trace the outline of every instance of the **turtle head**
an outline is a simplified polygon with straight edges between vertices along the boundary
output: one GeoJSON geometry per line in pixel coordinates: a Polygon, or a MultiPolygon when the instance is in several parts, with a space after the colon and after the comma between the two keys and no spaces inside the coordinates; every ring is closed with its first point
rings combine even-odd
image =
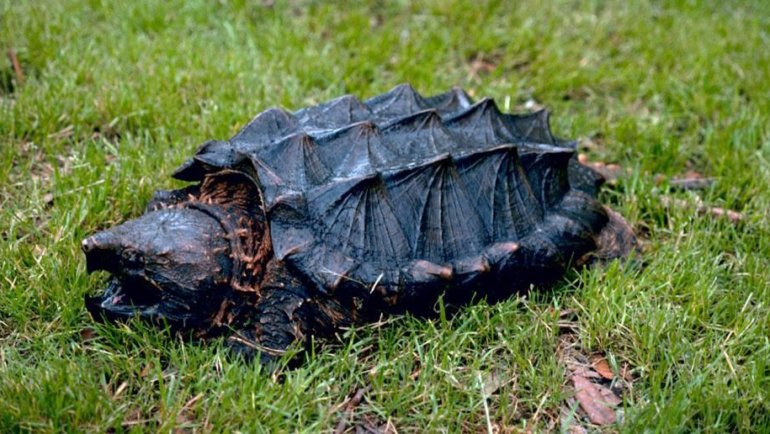
{"type": "Polygon", "coordinates": [[[105,291],[99,296],[87,299],[87,307],[93,316],[114,319],[136,316],[173,323],[193,324],[205,320],[218,308],[227,289],[233,266],[231,248],[224,229],[216,217],[201,210],[192,208],[168,208],[150,212],[136,219],[93,235],[82,242],[89,272],[101,270],[111,273],[112,277],[105,291]]]}
{"type": "Polygon", "coordinates": [[[183,194],[171,201],[177,192],[159,192],[150,206],[150,211],[138,218],[93,235],[81,242],[89,272],[103,270],[112,274],[106,289],[97,297],[86,297],[86,307],[96,319],[118,320],[135,316],[181,328],[209,328],[225,302],[241,296],[253,297],[258,294],[264,266],[271,253],[266,222],[255,183],[248,177],[230,172],[206,177],[194,194],[183,194]]]}

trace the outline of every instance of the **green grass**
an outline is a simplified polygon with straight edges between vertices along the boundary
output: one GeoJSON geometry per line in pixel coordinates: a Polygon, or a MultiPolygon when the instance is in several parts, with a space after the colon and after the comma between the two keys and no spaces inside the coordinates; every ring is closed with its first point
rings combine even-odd
{"type": "Polygon", "coordinates": [[[624,361],[634,366],[635,385],[625,399],[625,421],[610,430],[677,432],[770,432],[770,97],[770,7],[765,2],[673,1],[669,2],[571,1],[513,3],[504,1],[360,2],[345,7],[301,2],[268,6],[246,1],[0,1],[0,47],[15,49],[27,79],[17,84],[10,61],[0,61],[0,431],[170,431],[177,426],[202,431],[331,431],[343,415],[339,405],[359,388],[371,383],[367,397],[355,410],[355,420],[390,421],[401,432],[486,430],[480,379],[504,378],[504,385],[488,399],[490,419],[500,430],[558,430],[558,412],[569,392],[556,356],[558,309],[575,309],[579,320],[578,341],[585,352],[604,351],[616,370],[624,361]],[[458,85],[518,110],[530,99],[551,109],[556,133],[592,143],[591,159],[617,162],[632,172],[601,197],[628,218],[645,240],[644,265],[616,264],[572,274],[553,290],[495,305],[475,305],[452,318],[429,321],[398,317],[385,326],[352,330],[312,355],[302,367],[272,377],[258,366],[229,361],[220,343],[202,346],[183,342],[142,324],[94,326],[83,306],[83,295],[99,290],[106,277],[87,275],[78,242],[86,235],[139,214],[154,189],[181,186],[168,175],[207,138],[227,138],[259,111],[277,105],[294,109],[346,93],[368,97],[407,80],[426,95],[458,85]],[[689,170],[718,178],[715,186],[700,194],[705,202],[743,212],[741,224],[695,216],[690,209],[664,207],[662,195],[693,201],[692,193],[670,192],[654,175],[674,175],[689,170]],[[474,71],[473,59],[484,58],[496,67],[492,72],[474,71]]]}

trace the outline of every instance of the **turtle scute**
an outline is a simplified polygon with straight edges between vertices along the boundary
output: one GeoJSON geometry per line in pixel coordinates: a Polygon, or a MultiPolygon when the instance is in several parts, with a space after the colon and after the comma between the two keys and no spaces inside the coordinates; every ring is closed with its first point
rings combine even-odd
{"type": "Polygon", "coordinates": [[[549,113],[504,114],[491,98],[475,101],[460,88],[425,98],[408,85],[399,85],[388,92],[363,101],[349,95],[293,112],[275,107],[260,113],[228,141],[208,141],[173,174],[178,179],[200,183],[179,193],[160,194],[156,208],[171,209],[191,207],[220,220],[233,253],[231,294],[208,298],[222,303],[209,321],[245,330],[239,340],[281,348],[312,333],[376,317],[387,311],[428,311],[441,294],[458,303],[483,296],[502,297],[533,284],[548,283],[564,273],[571,263],[597,253],[605,245],[613,245],[612,256],[623,255],[617,239],[627,245],[633,237],[626,232],[618,238],[618,219],[595,199],[602,179],[575,159],[575,143],[556,138],[549,129],[549,113]]]}

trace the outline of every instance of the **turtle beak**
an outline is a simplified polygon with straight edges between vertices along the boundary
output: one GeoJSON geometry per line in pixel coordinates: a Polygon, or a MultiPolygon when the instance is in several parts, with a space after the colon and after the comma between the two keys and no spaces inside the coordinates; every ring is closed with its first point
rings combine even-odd
{"type": "Polygon", "coordinates": [[[81,248],[85,255],[86,259],[86,268],[88,273],[100,270],[116,273],[119,267],[119,254],[122,248],[119,237],[115,234],[108,230],[96,234],[82,241],[81,248]]]}

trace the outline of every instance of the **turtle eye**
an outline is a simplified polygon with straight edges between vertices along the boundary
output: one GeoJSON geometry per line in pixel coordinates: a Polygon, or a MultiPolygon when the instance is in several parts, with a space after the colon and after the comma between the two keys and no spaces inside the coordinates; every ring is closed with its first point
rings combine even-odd
{"type": "Polygon", "coordinates": [[[122,261],[125,267],[135,269],[144,267],[144,258],[142,253],[132,248],[125,248],[121,253],[122,261]]]}

